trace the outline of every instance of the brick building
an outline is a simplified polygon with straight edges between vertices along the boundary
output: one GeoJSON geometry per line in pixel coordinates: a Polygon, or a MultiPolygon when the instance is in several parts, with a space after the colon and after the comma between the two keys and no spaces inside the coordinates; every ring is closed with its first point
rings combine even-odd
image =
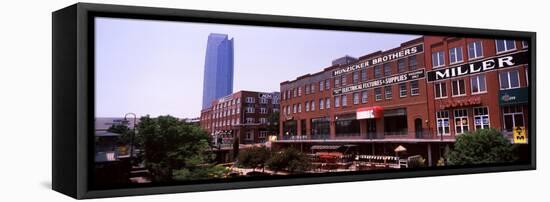
{"type": "Polygon", "coordinates": [[[521,41],[485,39],[455,38],[424,36],[403,43],[398,47],[388,50],[371,53],[352,60],[333,64],[319,72],[300,76],[294,80],[281,82],[281,110],[279,139],[274,143],[279,146],[297,146],[305,150],[319,144],[355,145],[360,153],[387,155],[394,155],[394,148],[400,145],[406,146],[408,154],[414,155],[419,154],[428,159],[429,166],[439,159],[446,146],[453,144],[456,135],[464,132],[487,127],[497,128],[508,134],[514,126],[527,126],[527,66],[526,43],[521,41]]]}
{"type": "Polygon", "coordinates": [[[277,92],[269,93],[246,91],[240,91],[213,101],[211,107],[201,110],[200,126],[208,132],[213,138],[215,144],[221,147],[230,147],[236,140],[240,144],[245,144],[262,143],[266,141],[270,132],[268,128],[268,119],[271,114],[279,110],[279,100],[280,94],[277,92]]]}

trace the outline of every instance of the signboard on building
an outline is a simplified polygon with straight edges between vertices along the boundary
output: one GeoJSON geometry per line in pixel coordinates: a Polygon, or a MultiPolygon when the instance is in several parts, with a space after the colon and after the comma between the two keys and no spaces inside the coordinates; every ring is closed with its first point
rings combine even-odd
{"type": "Polygon", "coordinates": [[[527,142],[527,134],[525,128],[526,127],[522,127],[518,126],[513,128],[513,142],[517,144],[526,144],[527,142]]]}
{"type": "Polygon", "coordinates": [[[364,89],[374,88],[387,85],[396,84],[409,81],[414,80],[420,79],[425,77],[425,73],[424,69],[419,69],[421,70],[416,70],[400,74],[393,76],[368,81],[354,85],[333,89],[333,95],[337,95],[349,93],[357,91],[366,90],[364,89]]]}
{"type": "Polygon", "coordinates": [[[335,70],[332,75],[335,76],[355,71],[371,66],[378,65],[413,55],[423,52],[423,44],[419,44],[411,47],[404,48],[394,52],[388,53],[372,58],[365,60],[361,60],[361,62],[342,68],[335,70]]]}
{"type": "Polygon", "coordinates": [[[372,119],[379,118],[383,116],[383,108],[379,106],[373,106],[375,107],[371,107],[361,108],[357,109],[356,114],[356,119],[372,119]]]}
{"type": "Polygon", "coordinates": [[[442,68],[427,72],[427,76],[428,82],[432,82],[436,81],[449,79],[481,73],[485,72],[496,71],[496,70],[516,66],[526,64],[528,64],[529,56],[528,52],[519,52],[521,53],[510,54],[512,55],[499,56],[475,62],[447,68],[442,68]]]}
{"type": "Polygon", "coordinates": [[[499,99],[500,105],[510,105],[517,104],[528,103],[529,99],[528,94],[528,89],[529,88],[525,87],[523,88],[519,88],[503,90],[500,90],[500,94],[499,99]]]}

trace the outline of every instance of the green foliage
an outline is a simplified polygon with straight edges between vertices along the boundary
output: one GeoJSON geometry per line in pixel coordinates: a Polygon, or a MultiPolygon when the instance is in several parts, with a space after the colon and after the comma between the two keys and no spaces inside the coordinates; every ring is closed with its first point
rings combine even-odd
{"type": "Polygon", "coordinates": [[[518,159],[517,148],[499,132],[495,129],[482,129],[474,132],[471,132],[457,136],[454,148],[447,153],[448,161],[448,165],[459,165],[497,163],[504,163],[516,161],[518,159]]]}
{"type": "Polygon", "coordinates": [[[287,149],[277,152],[267,161],[267,167],[276,172],[282,170],[286,170],[292,173],[302,173],[306,171],[311,168],[311,164],[309,159],[307,155],[293,148],[287,148],[287,149]]]}
{"type": "MultiPolygon", "coordinates": [[[[125,144],[127,145],[131,144],[131,138],[134,132],[125,124],[115,124],[108,128],[107,131],[110,132],[114,133],[121,134],[120,138],[119,139],[119,143],[125,144]]],[[[136,142],[133,143],[136,144],[136,142]]]]}
{"type": "Polygon", "coordinates": [[[223,178],[227,176],[229,174],[230,170],[220,165],[212,166],[210,166],[206,165],[208,166],[203,166],[198,169],[194,169],[194,170],[186,168],[181,169],[177,170],[174,170],[172,174],[174,180],[182,181],[187,180],[207,179],[218,178],[223,178]]]}
{"type": "Polygon", "coordinates": [[[239,152],[237,164],[240,167],[251,168],[255,169],[255,168],[259,167],[263,168],[265,165],[267,161],[271,156],[271,151],[264,146],[260,146],[262,147],[253,147],[239,152]]]}
{"type": "Polygon", "coordinates": [[[170,116],[160,116],[157,118],[152,118],[146,116],[140,118],[140,122],[137,127],[138,134],[135,141],[142,145],[144,152],[144,158],[146,166],[152,174],[154,181],[168,181],[174,179],[183,179],[187,180],[200,179],[207,175],[209,171],[215,171],[212,165],[208,164],[213,160],[214,156],[210,149],[208,135],[200,127],[181,121],[174,117],[170,116]]]}

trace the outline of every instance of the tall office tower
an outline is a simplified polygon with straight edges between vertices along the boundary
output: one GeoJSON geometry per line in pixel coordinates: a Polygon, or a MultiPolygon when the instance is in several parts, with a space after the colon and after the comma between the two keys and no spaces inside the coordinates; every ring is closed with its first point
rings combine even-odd
{"type": "Polygon", "coordinates": [[[233,39],[228,39],[227,34],[221,34],[211,33],[208,38],[206,51],[204,72],[203,91],[202,109],[210,107],[212,101],[232,93],[233,89],[233,73],[234,69],[233,50],[233,39]]]}

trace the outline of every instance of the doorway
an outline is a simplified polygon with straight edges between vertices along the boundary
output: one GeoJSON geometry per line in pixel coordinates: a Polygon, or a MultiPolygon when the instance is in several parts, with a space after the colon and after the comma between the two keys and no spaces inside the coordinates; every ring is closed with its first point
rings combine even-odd
{"type": "Polygon", "coordinates": [[[368,119],[366,120],[367,126],[367,138],[370,139],[375,139],[376,137],[376,120],[374,119],[368,119]]]}
{"type": "Polygon", "coordinates": [[[422,119],[418,118],[417,119],[416,118],[414,122],[415,128],[415,137],[418,138],[422,138],[423,134],[421,133],[423,133],[422,128],[422,119]]]}

